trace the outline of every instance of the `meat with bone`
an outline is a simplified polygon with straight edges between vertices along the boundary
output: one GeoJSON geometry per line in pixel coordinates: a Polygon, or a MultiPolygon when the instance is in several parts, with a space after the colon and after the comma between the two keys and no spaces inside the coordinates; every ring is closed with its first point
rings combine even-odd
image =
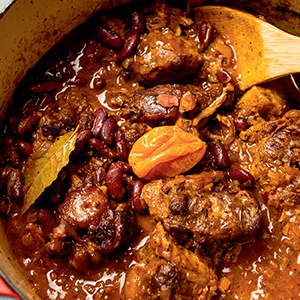
{"type": "Polygon", "coordinates": [[[69,258],[69,263],[76,269],[80,271],[86,270],[89,264],[96,264],[100,263],[102,254],[110,252],[122,244],[126,243],[136,234],[136,221],[131,206],[127,203],[119,204],[116,209],[110,209],[109,200],[106,187],[99,187],[90,183],[84,183],[79,180],[74,180],[74,184],[68,192],[64,201],[58,209],[60,220],[59,225],[53,229],[49,235],[51,239],[46,245],[50,252],[57,255],[61,255],[67,251],[66,249],[70,247],[70,242],[73,246],[69,258]]]}
{"type": "Polygon", "coordinates": [[[246,190],[234,185],[225,179],[225,173],[218,171],[208,171],[194,175],[182,175],[169,179],[165,179],[155,180],[146,184],[143,190],[142,197],[149,206],[150,215],[152,215],[163,224],[167,231],[171,232],[176,240],[182,242],[186,242],[186,245],[196,246],[205,243],[211,243],[217,240],[231,240],[239,238],[244,240],[253,237],[259,228],[261,217],[261,211],[257,200],[246,190]]]}

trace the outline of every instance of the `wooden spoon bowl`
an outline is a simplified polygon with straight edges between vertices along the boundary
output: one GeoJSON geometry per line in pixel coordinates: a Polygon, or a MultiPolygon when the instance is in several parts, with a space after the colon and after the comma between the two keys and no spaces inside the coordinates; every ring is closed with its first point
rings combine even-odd
{"type": "Polygon", "coordinates": [[[252,86],[282,77],[289,74],[300,72],[300,38],[292,35],[280,30],[267,22],[250,14],[226,7],[216,6],[197,7],[197,11],[202,13],[203,19],[210,21],[219,33],[227,39],[234,49],[237,61],[235,73],[239,75],[236,78],[240,89],[244,90],[252,86]]]}

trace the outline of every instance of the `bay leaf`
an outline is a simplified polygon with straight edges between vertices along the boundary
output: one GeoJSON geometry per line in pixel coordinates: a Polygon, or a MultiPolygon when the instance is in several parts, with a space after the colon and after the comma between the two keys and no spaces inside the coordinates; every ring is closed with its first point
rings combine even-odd
{"type": "Polygon", "coordinates": [[[50,186],[57,177],[62,168],[68,164],[70,154],[74,149],[79,125],[75,130],[67,133],[56,139],[51,147],[45,152],[44,144],[40,146],[42,155],[39,155],[38,151],[30,158],[26,164],[24,172],[24,199],[21,213],[24,214],[48,186],[50,186]]]}

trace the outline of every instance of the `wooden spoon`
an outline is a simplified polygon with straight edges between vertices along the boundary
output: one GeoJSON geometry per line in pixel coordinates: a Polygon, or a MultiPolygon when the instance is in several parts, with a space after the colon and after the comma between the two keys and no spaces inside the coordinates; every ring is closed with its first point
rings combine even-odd
{"type": "Polygon", "coordinates": [[[241,90],[244,90],[252,86],[272,80],[290,74],[300,72],[300,38],[289,34],[280,30],[272,25],[250,14],[226,7],[218,6],[205,6],[197,8],[197,12],[201,12],[203,19],[211,22],[219,33],[227,39],[233,47],[237,58],[237,64],[236,68],[238,76],[236,79],[241,90]]]}

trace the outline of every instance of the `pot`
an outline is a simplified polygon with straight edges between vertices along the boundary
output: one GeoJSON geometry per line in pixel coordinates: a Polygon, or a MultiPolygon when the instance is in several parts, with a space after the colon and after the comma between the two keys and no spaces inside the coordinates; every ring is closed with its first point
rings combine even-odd
{"type": "MultiPolygon", "coordinates": [[[[0,80],[1,84],[0,97],[0,123],[2,122],[14,91],[29,69],[33,67],[42,56],[67,33],[88,19],[99,10],[106,10],[130,1],[131,0],[86,0],[83,5],[82,0],[62,1],[32,0],[18,0],[11,3],[0,17],[0,80]]],[[[223,1],[218,0],[214,1],[206,1],[205,4],[229,5],[244,9],[256,14],[263,15],[269,22],[290,33],[300,36],[300,2],[296,0],[263,0],[259,1],[233,0],[223,1]]],[[[22,274],[9,248],[5,235],[5,228],[0,224],[0,274],[22,299],[40,299],[35,293],[32,285],[22,274]]],[[[191,5],[203,4],[201,0],[193,0],[191,5]]]]}

